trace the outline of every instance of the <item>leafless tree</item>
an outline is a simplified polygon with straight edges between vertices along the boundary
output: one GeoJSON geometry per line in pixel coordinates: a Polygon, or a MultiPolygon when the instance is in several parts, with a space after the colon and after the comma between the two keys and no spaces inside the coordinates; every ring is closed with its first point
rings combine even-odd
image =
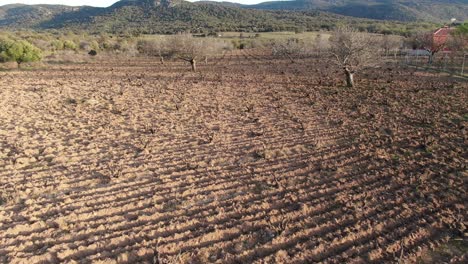
{"type": "Polygon", "coordinates": [[[164,57],[167,56],[168,51],[166,38],[160,37],[159,38],[151,39],[147,39],[139,40],[137,44],[137,48],[140,53],[145,54],[149,56],[157,56],[160,58],[160,62],[164,65],[164,57]]]}
{"type": "Polygon", "coordinates": [[[379,59],[378,55],[379,43],[379,39],[371,34],[359,32],[353,28],[348,26],[341,26],[335,30],[334,34],[330,39],[330,47],[329,51],[334,60],[335,63],[342,67],[346,76],[346,82],[348,87],[354,87],[354,74],[360,69],[364,67],[372,66],[377,64],[379,59]]]}
{"type": "Polygon", "coordinates": [[[468,55],[468,34],[462,34],[457,32],[453,32],[449,37],[447,41],[447,48],[450,52],[447,54],[452,64],[453,65],[457,59],[461,59],[461,73],[463,76],[465,66],[465,62],[466,58],[468,55]]]}
{"type": "Polygon", "coordinates": [[[447,41],[437,41],[434,37],[432,32],[418,32],[411,37],[410,41],[414,49],[423,49],[427,51],[429,53],[428,64],[432,64],[434,57],[438,52],[443,50],[446,46],[447,45],[447,41]]]}
{"type": "Polygon", "coordinates": [[[272,51],[274,56],[282,58],[286,58],[288,59],[293,63],[295,62],[295,58],[306,53],[306,46],[305,41],[294,38],[289,38],[291,39],[281,40],[276,40],[271,43],[271,45],[272,51]]]}
{"type": "Polygon", "coordinates": [[[390,52],[393,51],[393,55],[396,57],[397,52],[400,47],[401,49],[402,43],[402,38],[398,36],[392,35],[384,35],[382,39],[382,47],[385,53],[385,56],[389,56],[390,52]]]}
{"type": "Polygon", "coordinates": [[[313,47],[316,52],[318,57],[320,57],[324,51],[328,48],[329,43],[328,36],[318,33],[316,36],[313,43],[313,47]]]}
{"type": "Polygon", "coordinates": [[[196,64],[198,59],[203,58],[207,61],[208,56],[216,54],[221,52],[224,47],[225,43],[217,41],[211,38],[196,38],[191,35],[187,34],[179,34],[181,35],[176,35],[169,38],[167,44],[171,52],[172,57],[183,60],[189,62],[193,71],[197,70],[196,64]]]}

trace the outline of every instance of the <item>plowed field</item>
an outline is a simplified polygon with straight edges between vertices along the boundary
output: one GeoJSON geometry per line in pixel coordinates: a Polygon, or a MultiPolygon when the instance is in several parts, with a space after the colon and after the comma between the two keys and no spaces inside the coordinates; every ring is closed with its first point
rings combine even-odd
{"type": "Polygon", "coordinates": [[[55,64],[43,69],[0,72],[0,263],[371,263],[467,261],[466,248],[467,154],[468,86],[466,81],[389,66],[357,74],[358,88],[344,89],[340,71],[315,59],[303,59],[293,64],[269,58],[253,51],[232,51],[199,67],[199,72],[192,73],[189,66],[180,62],[169,62],[162,66],[156,58],[116,58],[82,64],[55,64]],[[430,253],[452,242],[461,240],[463,244],[448,255],[430,253]]]}

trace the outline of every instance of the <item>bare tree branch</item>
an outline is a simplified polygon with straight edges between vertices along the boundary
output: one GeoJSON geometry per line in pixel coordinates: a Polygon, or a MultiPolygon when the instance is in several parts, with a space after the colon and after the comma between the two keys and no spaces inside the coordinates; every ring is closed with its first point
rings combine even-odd
{"type": "Polygon", "coordinates": [[[329,52],[334,60],[335,63],[344,69],[346,76],[347,86],[350,87],[354,86],[353,74],[360,69],[364,67],[373,66],[377,64],[379,60],[378,52],[380,40],[380,38],[367,33],[360,32],[348,26],[342,26],[337,28],[330,40],[330,45],[329,52]]]}

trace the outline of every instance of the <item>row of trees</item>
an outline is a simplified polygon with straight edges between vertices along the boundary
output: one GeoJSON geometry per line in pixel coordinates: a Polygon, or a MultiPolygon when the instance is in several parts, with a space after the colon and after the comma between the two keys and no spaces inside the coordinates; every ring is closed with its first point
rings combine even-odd
{"type": "MultiPolygon", "coordinates": [[[[266,43],[264,47],[272,50],[274,56],[287,58],[294,63],[296,58],[316,52],[320,55],[327,54],[326,58],[330,58],[337,64],[342,67],[346,77],[347,86],[354,87],[354,73],[363,67],[367,67],[373,65],[377,62],[377,50],[383,43],[389,43],[388,39],[384,42],[382,37],[361,32],[349,26],[341,26],[330,37],[323,35],[318,35],[313,42],[296,39],[288,39],[276,40],[266,43]]],[[[165,58],[179,59],[189,62],[193,71],[196,71],[196,64],[198,60],[203,59],[207,60],[208,56],[221,53],[223,49],[231,48],[229,43],[213,39],[201,38],[197,38],[188,34],[140,40],[137,45],[138,51],[149,56],[159,57],[162,64],[165,58]]],[[[390,50],[390,45],[386,47],[390,50]]]]}
{"type": "Polygon", "coordinates": [[[23,31],[11,32],[5,31],[0,33],[0,62],[16,61],[20,65],[23,63],[37,61],[54,54],[62,55],[60,54],[69,54],[69,56],[75,53],[86,53],[94,55],[103,52],[114,53],[137,54],[136,47],[137,38],[129,35],[119,36],[115,36],[106,34],[90,35],[84,32],[75,33],[73,32],[43,32],[23,31]]]}
{"type": "Polygon", "coordinates": [[[0,39],[0,62],[8,62],[12,61],[17,62],[19,68],[22,63],[38,61],[42,59],[42,51],[28,42],[23,40],[17,41],[9,39],[0,39]]]}
{"type": "MultiPolygon", "coordinates": [[[[415,48],[421,47],[430,51],[429,63],[432,62],[434,54],[449,45],[452,50],[460,50],[466,53],[467,39],[467,30],[463,25],[450,36],[450,40],[443,43],[434,43],[432,33],[419,33],[405,40],[398,36],[380,35],[365,33],[349,26],[341,26],[329,34],[318,34],[313,40],[289,39],[274,40],[260,44],[265,48],[270,49],[275,56],[286,58],[293,62],[299,57],[315,54],[328,59],[341,67],[346,77],[347,86],[354,87],[354,74],[362,68],[378,64],[381,60],[382,51],[387,57],[392,50],[395,56],[398,49],[405,45],[415,48]]],[[[197,71],[197,62],[201,60],[207,61],[209,56],[219,54],[224,50],[233,48],[233,43],[214,38],[207,38],[195,37],[190,34],[179,34],[177,35],[140,38],[137,42],[135,39],[109,38],[101,36],[89,42],[81,41],[80,45],[74,47],[75,41],[54,39],[50,44],[57,49],[91,49],[90,55],[97,55],[96,50],[112,49],[115,51],[133,49],[138,53],[156,57],[163,63],[165,58],[183,60],[189,63],[193,71],[197,71]]],[[[16,61],[19,65],[24,62],[41,60],[41,50],[23,40],[14,40],[3,38],[0,42],[0,61],[16,61]]]]}
{"type": "Polygon", "coordinates": [[[466,46],[468,42],[468,24],[464,24],[454,30],[452,30],[450,35],[448,35],[446,39],[439,39],[435,37],[432,32],[420,32],[414,35],[407,39],[407,43],[411,48],[416,49],[422,49],[427,51],[429,55],[428,58],[428,64],[432,64],[434,60],[434,56],[438,53],[445,50],[452,52],[466,52],[466,46]]]}
{"type": "Polygon", "coordinates": [[[274,56],[287,59],[294,63],[296,58],[312,56],[315,54],[319,57],[327,60],[327,63],[333,63],[339,66],[343,71],[346,78],[346,83],[348,87],[354,87],[354,74],[362,68],[376,65],[380,60],[379,50],[386,50],[386,52],[394,48],[393,44],[398,42],[391,42],[389,37],[377,35],[361,32],[356,28],[348,26],[340,26],[329,36],[317,35],[315,39],[311,41],[307,41],[296,39],[281,40],[270,43],[270,47],[274,56]]]}
{"type": "Polygon", "coordinates": [[[62,51],[88,51],[92,50],[101,51],[107,50],[111,51],[119,49],[125,46],[129,43],[136,42],[136,38],[130,35],[118,36],[105,34],[91,35],[84,32],[44,32],[22,31],[16,32],[1,32],[0,34],[1,38],[15,40],[25,40],[39,48],[46,53],[50,53],[62,51]]]}
{"type": "Polygon", "coordinates": [[[26,62],[32,62],[41,60],[45,54],[46,55],[68,50],[76,52],[84,51],[91,55],[95,56],[102,51],[116,53],[134,54],[138,53],[150,56],[155,56],[160,58],[161,63],[164,63],[164,58],[185,60],[190,63],[193,71],[196,71],[197,61],[202,59],[207,61],[209,56],[221,53],[223,50],[232,48],[232,43],[212,38],[198,38],[188,34],[178,34],[180,35],[149,37],[138,40],[135,38],[122,38],[111,36],[99,36],[94,39],[87,38],[80,41],[69,39],[54,38],[50,40],[39,38],[29,38],[31,42],[21,39],[3,35],[0,39],[0,62],[16,61],[20,65],[26,62]]]}
{"type": "Polygon", "coordinates": [[[318,35],[315,41],[309,42],[297,39],[291,39],[275,41],[269,45],[274,55],[288,59],[292,62],[297,58],[303,56],[309,56],[315,53],[319,54],[324,52],[329,56],[320,56],[336,64],[343,69],[344,74],[346,77],[346,83],[348,87],[354,87],[354,74],[362,68],[376,66],[382,61],[382,56],[389,56],[392,51],[394,57],[405,49],[422,49],[427,51],[428,55],[428,64],[432,64],[435,55],[440,51],[445,50],[453,57],[463,57],[468,51],[468,24],[463,24],[456,29],[451,31],[450,35],[442,41],[435,38],[432,31],[417,33],[408,38],[392,35],[380,35],[365,33],[360,31],[353,27],[347,26],[339,26],[328,39],[322,35],[318,35]]]}
{"type": "Polygon", "coordinates": [[[181,34],[177,35],[167,36],[150,39],[145,39],[138,41],[137,46],[139,52],[146,55],[159,57],[162,64],[166,58],[183,60],[191,64],[192,71],[196,71],[197,67],[197,62],[201,59],[207,61],[210,56],[222,53],[225,50],[231,49],[232,45],[228,42],[210,38],[202,38],[194,37],[189,34],[181,34]]]}

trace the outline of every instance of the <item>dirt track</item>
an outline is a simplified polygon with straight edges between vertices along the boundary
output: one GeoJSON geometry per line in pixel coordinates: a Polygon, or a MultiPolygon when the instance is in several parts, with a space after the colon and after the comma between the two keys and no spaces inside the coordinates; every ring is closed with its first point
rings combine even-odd
{"type": "MultiPolygon", "coordinates": [[[[334,69],[322,66],[312,59],[293,64],[270,60],[251,51],[237,51],[200,66],[200,73],[188,72],[189,66],[174,62],[163,65],[148,59],[131,59],[68,65],[54,65],[45,70],[1,72],[0,80],[0,263],[112,262],[127,263],[313,263],[378,263],[402,260],[412,263],[422,254],[427,262],[436,261],[426,254],[426,249],[466,235],[466,214],[467,84],[457,80],[390,68],[366,72],[360,76],[360,89],[346,91],[334,69]]],[[[466,256],[454,257],[453,261],[467,260],[466,256]]]]}

